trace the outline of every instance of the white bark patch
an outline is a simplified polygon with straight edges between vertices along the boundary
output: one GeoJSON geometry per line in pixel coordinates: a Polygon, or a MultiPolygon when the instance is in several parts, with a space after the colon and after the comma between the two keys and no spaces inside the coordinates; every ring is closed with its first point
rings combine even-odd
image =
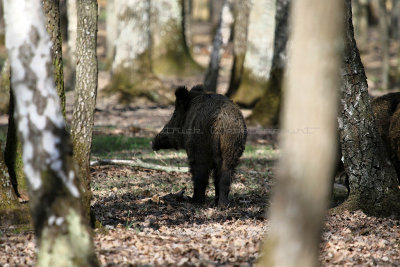
{"type": "Polygon", "coordinates": [[[9,54],[13,76],[11,81],[16,101],[16,117],[18,121],[18,127],[22,137],[24,169],[27,178],[34,191],[42,186],[41,173],[49,168],[62,179],[73,196],[78,197],[79,191],[71,180],[65,173],[59,148],[62,139],[54,132],[60,132],[65,126],[60,107],[60,102],[54,83],[50,51],[52,44],[45,27],[44,16],[40,0],[27,1],[23,0],[4,0],[6,24],[6,44],[9,54]]]}
{"type": "Polygon", "coordinates": [[[124,68],[128,68],[134,66],[139,56],[149,49],[150,42],[148,30],[149,28],[149,16],[147,12],[149,1],[133,0],[130,1],[120,1],[117,6],[116,10],[119,21],[118,32],[119,34],[116,43],[115,56],[112,68],[114,70],[121,67],[124,68]]]}
{"type": "Polygon", "coordinates": [[[268,0],[263,0],[257,1],[253,0],[252,3],[249,20],[248,37],[247,50],[244,64],[245,68],[250,71],[253,78],[260,79],[261,81],[268,80],[270,68],[271,68],[273,52],[274,33],[275,25],[275,6],[274,1],[268,0]]]}

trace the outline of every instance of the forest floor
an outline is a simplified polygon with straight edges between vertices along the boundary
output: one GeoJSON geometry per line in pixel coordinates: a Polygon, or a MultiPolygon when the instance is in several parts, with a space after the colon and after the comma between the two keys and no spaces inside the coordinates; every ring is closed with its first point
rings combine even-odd
{"type": "MultiPolygon", "coordinates": [[[[189,198],[194,190],[188,172],[173,172],[126,166],[91,166],[93,199],[92,208],[101,225],[93,231],[96,254],[102,266],[254,266],[259,258],[263,239],[268,232],[268,213],[269,199],[274,182],[275,163],[279,155],[276,129],[267,129],[251,126],[246,148],[232,185],[230,206],[223,210],[213,207],[214,192],[212,182],[207,191],[206,204],[200,206],[191,204],[189,198]]],[[[128,159],[163,166],[187,167],[186,154],[182,151],[170,151],[152,152],[150,141],[168,120],[173,110],[172,106],[160,106],[143,101],[138,101],[127,106],[118,104],[116,97],[106,95],[101,91],[109,80],[109,74],[103,71],[99,75],[99,93],[95,118],[95,127],[92,154],[92,160],[105,159],[128,159]]],[[[400,266],[400,221],[392,218],[379,218],[368,216],[360,211],[336,214],[332,213],[326,215],[320,248],[320,261],[322,266],[400,266]]],[[[11,227],[0,230],[0,266],[34,266],[36,246],[31,227],[11,227]]],[[[379,86],[379,57],[374,46],[370,45],[363,56],[369,78],[372,95],[380,95],[379,86]]],[[[191,86],[202,82],[203,76],[185,78],[163,78],[164,83],[172,88],[184,84],[191,86]]],[[[224,60],[219,89],[220,93],[227,87],[230,59],[228,55],[224,60]]],[[[0,116],[0,139],[5,139],[7,116],[0,116]]],[[[67,96],[68,119],[71,117],[73,97],[71,91],[67,96]]],[[[196,54],[196,58],[202,65],[207,65],[207,54],[196,54]]],[[[245,117],[251,112],[243,109],[245,117]]]]}

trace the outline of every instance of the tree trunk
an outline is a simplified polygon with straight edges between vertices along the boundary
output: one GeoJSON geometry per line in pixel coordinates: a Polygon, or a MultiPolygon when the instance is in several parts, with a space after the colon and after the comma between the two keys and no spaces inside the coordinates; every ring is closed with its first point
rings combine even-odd
{"type": "Polygon", "coordinates": [[[151,5],[149,0],[144,1],[138,0],[125,1],[115,0],[115,10],[118,21],[118,36],[115,42],[115,54],[112,66],[112,77],[107,89],[110,92],[116,92],[120,94],[120,100],[127,103],[135,97],[145,97],[153,101],[165,104],[173,102],[174,97],[172,92],[165,93],[165,88],[162,83],[155,75],[152,69],[151,58],[151,42],[150,21],[149,17],[151,5]]]}
{"type": "Polygon", "coordinates": [[[182,2],[183,7],[182,11],[183,23],[182,23],[184,39],[185,43],[188,48],[190,54],[192,53],[190,53],[192,46],[192,34],[191,30],[192,24],[192,7],[193,5],[192,0],[181,0],[182,2]]]}
{"type": "Polygon", "coordinates": [[[293,1],[292,29],[293,29],[290,65],[285,91],[283,117],[283,132],[289,132],[295,129],[302,129],[296,134],[283,134],[282,151],[282,156],[280,161],[278,178],[271,206],[269,229],[264,247],[264,255],[260,266],[319,266],[318,261],[320,235],[323,223],[323,218],[327,207],[330,182],[334,169],[336,146],[336,123],[340,61],[340,53],[343,19],[343,2],[335,0],[322,1],[318,0],[293,1]]]}
{"type": "Polygon", "coordinates": [[[17,195],[16,195],[9,176],[8,169],[4,161],[3,155],[1,151],[1,142],[0,145],[0,227],[7,227],[11,225],[15,225],[19,224],[28,223],[30,218],[27,212],[27,206],[19,204],[17,195]]]}
{"type": "Polygon", "coordinates": [[[5,114],[7,113],[9,109],[10,95],[10,66],[9,61],[7,58],[2,67],[0,79],[0,114],[5,114]]]}
{"type": "Polygon", "coordinates": [[[291,0],[277,0],[276,15],[275,19],[276,23],[274,45],[274,52],[272,62],[272,66],[269,75],[269,79],[265,86],[260,100],[255,106],[251,115],[247,120],[249,124],[260,124],[263,126],[277,126],[279,122],[279,116],[281,105],[281,91],[286,62],[287,54],[286,50],[288,37],[288,17],[291,0]]]}
{"type": "Polygon", "coordinates": [[[378,132],[372,112],[368,92],[368,87],[364,70],[354,38],[354,32],[352,23],[351,4],[351,0],[346,0],[346,22],[344,62],[342,72],[343,80],[341,102],[339,113],[339,126],[340,140],[345,170],[349,178],[350,192],[348,199],[344,202],[343,207],[351,210],[362,209],[365,213],[373,215],[389,215],[393,213],[400,213],[400,192],[398,185],[395,171],[390,161],[378,132]]]}
{"type": "Polygon", "coordinates": [[[43,0],[43,4],[44,10],[46,17],[46,27],[52,41],[52,45],[51,49],[53,61],[54,73],[55,83],[60,99],[63,116],[65,117],[65,97],[64,82],[63,69],[62,46],[62,40],[60,22],[60,13],[59,0],[43,0]]]}
{"type": "Polygon", "coordinates": [[[67,134],[53,77],[52,60],[50,53],[51,42],[45,27],[44,15],[40,0],[29,1],[19,0],[4,0],[6,24],[7,45],[12,71],[12,87],[16,101],[16,116],[23,147],[24,170],[29,185],[30,205],[38,246],[37,266],[98,266],[92,243],[90,232],[82,216],[79,183],[73,170],[72,147],[67,134]],[[21,28],[21,17],[25,19],[21,28]]]}
{"type": "Polygon", "coordinates": [[[229,86],[226,95],[227,97],[231,97],[238,89],[241,83],[244,69],[244,64],[247,45],[247,38],[249,19],[250,6],[251,2],[250,0],[234,0],[233,8],[234,10],[234,17],[233,40],[233,62],[232,66],[229,86]]]}
{"type": "Polygon", "coordinates": [[[260,98],[267,84],[269,76],[273,54],[274,35],[275,23],[274,17],[275,15],[275,0],[254,0],[251,8],[249,17],[248,36],[246,55],[244,61],[244,67],[243,78],[239,88],[232,98],[234,102],[247,106],[253,106],[260,98]]]}
{"type": "Polygon", "coordinates": [[[357,41],[358,47],[364,48],[367,44],[368,36],[368,4],[369,0],[357,0],[353,1],[353,15],[354,13],[353,19],[355,34],[355,38],[357,41]]]}
{"type": "Polygon", "coordinates": [[[382,0],[377,0],[378,4],[379,20],[379,26],[380,32],[379,32],[381,44],[381,56],[382,60],[381,77],[381,84],[382,90],[389,90],[390,58],[390,54],[389,47],[390,49],[389,28],[389,22],[388,20],[389,14],[386,8],[386,1],[382,0]]]}
{"type": "Polygon", "coordinates": [[[27,199],[28,194],[28,190],[24,173],[23,169],[22,148],[20,139],[17,133],[17,129],[15,119],[14,117],[15,113],[15,102],[14,95],[11,89],[11,83],[10,86],[10,98],[9,109],[7,137],[6,145],[4,154],[5,156],[5,162],[7,166],[12,184],[16,193],[19,198],[27,199]]]}
{"type": "Polygon", "coordinates": [[[67,1],[68,30],[68,40],[67,44],[68,50],[68,54],[66,67],[65,74],[65,87],[69,89],[74,89],[76,81],[75,82],[76,74],[76,52],[77,30],[77,0],[64,0],[67,1]]]}
{"type": "Polygon", "coordinates": [[[222,46],[228,43],[231,31],[231,25],[233,21],[232,14],[230,8],[230,4],[228,0],[224,0],[222,9],[221,10],[220,16],[215,35],[213,41],[213,49],[210,58],[208,69],[205,76],[204,85],[207,91],[215,92],[217,91],[217,87],[220,65],[221,56],[222,52],[222,46]]]}
{"type": "Polygon", "coordinates": [[[92,196],[90,188],[90,153],[91,149],[94,120],[94,113],[96,104],[98,71],[96,50],[97,40],[97,0],[77,0],[78,19],[77,46],[76,54],[78,59],[76,70],[75,102],[71,130],[72,140],[74,151],[74,159],[78,166],[78,176],[81,180],[83,204],[87,218],[90,219],[90,203],[92,196]]]}
{"type": "Polygon", "coordinates": [[[119,0],[107,0],[106,17],[106,49],[107,59],[111,64],[112,62],[114,57],[115,51],[115,40],[117,39],[118,35],[118,23],[116,11],[115,2],[119,0]]]}
{"type": "Polygon", "coordinates": [[[192,58],[190,54],[184,38],[183,15],[183,0],[160,0],[156,1],[151,1],[150,25],[152,36],[152,48],[151,52],[152,60],[152,64],[154,71],[157,75],[181,77],[187,75],[193,75],[201,73],[202,69],[192,58]]]}

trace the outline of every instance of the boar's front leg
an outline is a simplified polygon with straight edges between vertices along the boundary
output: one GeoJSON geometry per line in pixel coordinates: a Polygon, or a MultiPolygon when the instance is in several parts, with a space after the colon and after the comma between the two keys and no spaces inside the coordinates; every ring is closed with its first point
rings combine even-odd
{"type": "Polygon", "coordinates": [[[207,164],[193,164],[191,167],[192,178],[194,185],[193,203],[204,203],[205,201],[205,196],[206,188],[208,184],[208,182],[210,170],[207,164]]]}

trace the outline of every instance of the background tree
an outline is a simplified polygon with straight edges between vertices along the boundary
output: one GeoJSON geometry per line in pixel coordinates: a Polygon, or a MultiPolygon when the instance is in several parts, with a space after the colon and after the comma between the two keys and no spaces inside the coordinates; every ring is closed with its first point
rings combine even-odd
{"type": "Polygon", "coordinates": [[[98,266],[94,252],[90,232],[81,215],[82,214],[79,188],[73,167],[72,156],[72,147],[69,141],[60,107],[60,100],[54,85],[52,62],[50,51],[51,42],[45,27],[44,15],[40,1],[4,0],[6,24],[7,47],[11,64],[12,74],[12,88],[15,95],[18,127],[23,147],[24,170],[29,184],[30,204],[38,245],[37,266],[98,266]],[[25,18],[22,25],[20,17],[25,18]]]}
{"type": "Polygon", "coordinates": [[[273,49],[275,22],[274,18],[275,14],[275,0],[254,0],[250,10],[247,43],[247,49],[244,64],[244,69],[242,81],[237,92],[232,95],[233,101],[248,106],[254,106],[261,96],[264,89],[265,89],[269,76],[273,52],[273,49]],[[265,23],[260,23],[261,20],[265,23]]]}
{"type": "Polygon", "coordinates": [[[224,0],[220,15],[219,21],[216,30],[213,40],[213,46],[207,71],[205,75],[204,85],[207,91],[217,92],[217,86],[223,45],[225,45],[228,43],[231,33],[231,25],[233,21],[230,4],[231,4],[229,0],[224,0]]]}
{"type": "Polygon", "coordinates": [[[247,120],[249,124],[260,124],[263,126],[276,126],[279,121],[279,115],[281,104],[281,94],[282,82],[286,65],[286,50],[289,31],[288,28],[288,17],[291,0],[277,0],[276,4],[275,25],[274,50],[272,62],[272,66],[270,70],[268,81],[265,86],[260,100],[254,108],[251,115],[247,120]]]}
{"type": "Polygon", "coordinates": [[[202,73],[202,68],[191,57],[189,50],[185,41],[184,22],[184,0],[160,0],[156,1],[151,1],[150,25],[152,40],[152,51],[151,49],[152,64],[155,73],[159,75],[176,76],[181,77],[187,75],[192,75],[202,73]]]}
{"type": "Polygon", "coordinates": [[[388,90],[389,88],[390,56],[390,50],[389,52],[390,47],[389,24],[390,16],[389,12],[386,7],[386,0],[374,0],[378,2],[377,3],[379,16],[379,33],[380,39],[382,64],[381,73],[381,85],[383,90],[388,90]]]}
{"type": "Polygon", "coordinates": [[[227,97],[231,97],[235,93],[239,87],[241,83],[244,69],[244,63],[247,45],[247,37],[249,20],[249,16],[251,1],[249,0],[234,0],[233,3],[234,25],[233,26],[233,61],[229,85],[226,95],[227,97]]]}
{"type": "Polygon", "coordinates": [[[81,187],[84,208],[88,217],[90,216],[90,201],[92,196],[90,188],[90,153],[91,149],[94,120],[94,114],[96,103],[98,80],[98,70],[96,50],[97,42],[97,0],[77,0],[78,21],[76,57],[77,55],[75,98],[73,117],[71,128],[71,132],[74,151],[74,159],[78,166],[78,175],[81,180],[81,187]]]}
{"type": "Polygon", "coordinates": [[[43,2],[44,12],[46,16],[46,27],[52,41],[52,46],[51,50],[52,54],[54,71],[54,77],[56,86],[60,99],[62,112],[65,118],[65,101],[64,78],[63,74],[62,39],[60,23],[60,9],[59,0],[44,0],[43,2]]]}
{"type": "Polygon", "coordinates": [[[354,13],[353,20],[355,33],[355,37],[357,41],[358,47],[364,48],[367,44],[368,34],[369,25],[368,18],[368,10],[369,0],[354,0],[352,5],[353,9],[353,15],[354,13]]]}
{"type": "Polygon", "coordinates": [[[117,17],[116,15],[115,0],[107,0],[107,4],[106,9],[107,13],[106,18],[106,54],[107,60],[111,63],[112,63],[115,51],[115,48],[114,43],[118,35],[117,29],[118,23],[117,17]]]}
{"type": "Polygon", "coordinates": [[[341,103],[339,111],[339,131],[344,167],[349,178],[350,192],[348,199],[343,204],[342,208],[346,208],[351,210],[362,209],[365,213],[375,215],[389,215],[400,212],[399,204],[400,202],[400,192],[397,181],[396,173],[389,159],[376,127],[374,117],[371,110],[370,99],[368,93],[368,87],[363,65],[361,61],[354,37],[354,33],[352,21],[351,0],[346,0],[345,39],[344,64],[342,70],[342,76],[343,84],[341,88],[341,103]]]}
{"type": "Polygon", "coordinates": [[[283,133],[282,152],[277,183],[271,205],[269,225],[270,225],[264,249],[265,254],[260,265],[265,266],[318,266],[319,243],[324,213],[327,207],[330,182],[333,172],[336,147],[336,117],[339,81],[340,53],[343,19],[343,1],[331,0],[326,1],[314,0],[294,1],[292,21],[292,50],[290,54],[290,67],[285,87],[284,110],[282,115],[283,125],[283,133]],[[293,129],[303,129],[307,131],[294,134],[286,134],[293,129]]]}
{"type": "Polygon", "coordinates": [[[173,92],[165,93],[165,88],[161,82],[156,76],[153,71],[151,61],[151,42],[150,21],[149,17],[151,5],[149,0],[143,1],[135,0],[129,1],[115,0],[114,5],[118,23],[117,31],[119,35],[115,41],[115,53],[112,65],[112,77],[108,87],[108,92],[116,92],[120,93],[120,99],[125,102],[129,102],[134,97],[143,96],[151,100],[163,103],[167,103],[173,101],[173,92]]]}

